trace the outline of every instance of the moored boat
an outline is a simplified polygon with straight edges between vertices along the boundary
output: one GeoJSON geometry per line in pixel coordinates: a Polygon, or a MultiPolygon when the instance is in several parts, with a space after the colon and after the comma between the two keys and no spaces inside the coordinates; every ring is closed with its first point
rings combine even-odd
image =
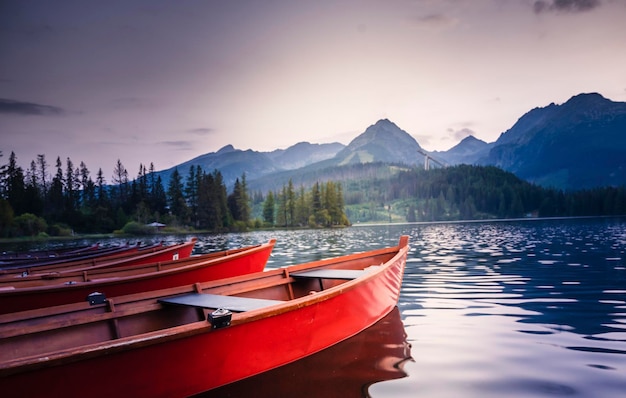
{"type": "Polygon", "coordinates": [[[92,250],[82,251],[75,253],[44,256],[40,254],[31,256],[25,255],[18,257],[9,257],[0,261],[0,276],[5,273],[5,270],[15,270],[19,268],[27,269],[31,268],[48,266],[56,264],[78,261],[84,261],[95,258],[101,258],[119,255],[138,251],[140,248],[139,244],[135,245],[123,244],[125,245],[106,247],[98,247],[92,250]]]}
{"type": "Polygon", "coordinates": [[[70,271],[80,271],[99,268],[109,268],[134,265],[147,264],[157,262],[184,259],[190,257],[196,242],[197,238],[194,237],[188,241],[167,246],[160,244],[156,244],[145,248],[133,247],[106,255],[83,258],[77,260],[67,261],[60,261],[47,264],[40,264],[4,269],[0,271],[0,278],[27,277],[34,275],[55,274],[70,271]]]}
{"type": "Polygon", "coordinates": [[[402,236],[397,246],[199,284],[107,299],[93,306],[83,303],[8,314],[0,316],[0,389],[4,396],[75,396],[106,397],[124,395],[152,397],[177,397],[195,394],[281,366],[319,351],[356,334],[377,322],[397,305],[408,249],[408,237],[402,236]]]}
{"type": "Polygon", "coordinates": [[[0,279],[0,314],[8,313],[84,301],[90,293],[97,291],[112,297],[197,283],[262,271],[265,266],[275,244],[275,238],[265,244],[252,246],[174,260],[118,267],[99,268],[54,274],[36,275],[20,278],[0,279]]]}
{"type": "Polygon", "coordinates": [[[102,250],[99,243],[91,245],[73,246],[69,246],[37,250],[19,251],[7,251],[0,253],[0,265],[7,263],[25,261],[36,261],[40,259],[46,259],[62,257],[70,257],[80,255],[89,252],[94,252],[100,250],[102,250]]]}

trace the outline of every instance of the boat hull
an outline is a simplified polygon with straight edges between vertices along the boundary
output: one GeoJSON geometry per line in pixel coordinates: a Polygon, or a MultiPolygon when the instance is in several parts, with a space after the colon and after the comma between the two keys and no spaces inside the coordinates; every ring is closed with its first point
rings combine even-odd
{"type": "Polygon", "coordinates": [[[111,268],[147,264],[156,262],[175,261],[185,259],[190,257],[197,239],[193,238],[192,240],[179,244],[169,246],[155,245],[151,247],[143,249],[136,247],[130,247],[118,249],[108,254],[100,255],[87,256],[83,259],[67,261],[57,260],[51,263],[30,265],[23,267],[13,267],[0,270],[0,279],[4,280],[18,276],[54,274],[104,268],[111,268]]]}
{"type": "MultiPolygon", "coordinates": [[[[8,289],[0,289],[0,314],[36,309],[85,301],[88,295],[94,292],[102,293],[107,297],[121,296],[143,292],[164,289],[263,271],[275,244],[275,239],[270,242],[230,255],[226,251],[224,256],[212,258],[206,261],[193,263],[178,268],[164,269],[158,272],[159,264],[154,265],[155,270],[142,274],[125,277],[118,277],[100,278],[85,282],[78,282],[66,285],[59,283],[45,286],[8,289]]],[[[117,272],[123,273],[124,269],[117,272]]],[[[190,263],[191,259],[184,264],[190,263]]]]}
{"type": "Polygon", "coordinates": [[[375,324],[356,335],[317,353],[281,367],[194,396],[198,398],[223,397],[243,397],[250,396],[253,390],[255,398],[274,397],[307,397],[313,395],[320,397],[363,397],[370,386],[376,383],[406,377],[404,366],[411,359],[411,345],[406,341],[407,335],[397,305],[389,314],[375,324]]]}

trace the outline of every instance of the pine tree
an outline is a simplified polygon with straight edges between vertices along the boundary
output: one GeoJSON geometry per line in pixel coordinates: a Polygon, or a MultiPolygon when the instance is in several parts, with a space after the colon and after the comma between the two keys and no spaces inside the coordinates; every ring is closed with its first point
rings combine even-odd
{"type": "Polygon", "coordinates": [[[121,206],[126,204],[128,193],[128,173],[126,169],[123,165],[120,159],[118,159],[114,167],[112,179],[112,183],[114,184],[116,192],[117,192],[116,198],[118,202],[117,204],[121,206]]]}
{"type": "Polygon", "coordinates": [[[151,199],[152,206],[152,210],[159,215],[166,213],[167,209],[167,197],[162,181],[161,176],[158,176],[154,185],[153,191],[152,189],[151,192],[152,201],[151,199]]]}
{"type": "Polygon", "coordinates": [[[293,227],[296,223],[295,218],[295,212],[296,206],[295,193],[293,184],[292,179],[289,179],[286,194],[287,195],[286,199],[287,213],[288,221],[288,225],[293,227]]]}
{"type": "Polygon", "coordinates": [[[245,172],[244,174],[243,172],[241,180],[241,191],[239,196],[238,205],[240,212],[241,221],[247,224],[250,220],[250,216],[251,212],[250,207],[250,196],[248,192],[247,180],[245,172]]]}
{"type": "Polygon", "coordinates": [[[65,209],[68,216],[72,214],[78,207],[78,197],[79,191],[78,182],[79,180],[78,173],[74,174],[74,167],[73,163],[69,157],[66,160],[66,170],[64,183],[65,191],[65,209]]]}
{"type": "Polygon", "coordinates": [[[11,152],[9,158],[9,162],[4,171],[2,177],[2,184],[4,192],[4,196],[15,213],[19,215],[27,211],[25,207],[25,186],[23,169],[17,164],[17,158],[14,152],[11,152]]]}
{"type": "Polygon", "coordinates": [[[242,192],[241,184],[238,177],[234,184],[233,191],[227,198],[228,208],[232,216],[235,221],[241,221],[241,211],[240,207],[241,197],[241,190],[242,192]]]}
{"type": "Polygon", "coordinates": [[[93,211],[96,205],[96,187],[94,183],[89,174],[90,173],[85,163],[81,161],[79,170],[80,170],[81,191],[82,193],[81,208],[82,208],[91,212],[93,211]]]}
{"type": "Polygon", "coordinates": [[[43,202],[44,198],[41,194],[40,186],[38,183],[37,167],[35,161],[31,161],[29,171],[28,169],[25,177],[24,208],[28,212],[41,217],[43,210],[43,202]]]}
{"type": "Polygon", "coordinates": [[[176,167],[170,178],[167,194],[169,200],[170,212],[177,218],[179,222],[185,222],[188,214],[188,209],[184,197],[182,179],[176,167]]]}
{"type": "Polygon", "coordinates": [[[61,221],[64,204],[63,186],[64,182],[63,172],[60,157],[57,157],[56,164],[56,173],[52,180],[50,188],[47,202],[49,206],[46,212],[51,220],[56,221],[61,221]]]}
{"type": "Polygon", "coordinates": [[[103,175],[103,171],[100,167],[97,174],[96,185],[96,189],[97,205],[103,207],[108,205],[108,197],[106,187],[106,181],[103,175]]]}
{"type": "Polygon", "coordinates": [[[295,219],[295,224],[299,226],[304,226],[308,225],[309,213],[309,209],[307,197],[304,186],[301,186],[299,193],[296,197],[295,219]]]}
{"type": "Polygon", "coordinates": [[[263,218],[265,222],[271,225],[274,225],[275,219],[274,215],[275,213],[275,206],[274,195],[271,190],[267,195],[265,201],[263,205],[263,218]]]}
{"type": "Polygon", "coordinates": [[[44,199],[48,192],[48,165],[44,154],[37,154],[37,161],[39,177],[39,181],[41,188],[42,195],[44,199]]]}

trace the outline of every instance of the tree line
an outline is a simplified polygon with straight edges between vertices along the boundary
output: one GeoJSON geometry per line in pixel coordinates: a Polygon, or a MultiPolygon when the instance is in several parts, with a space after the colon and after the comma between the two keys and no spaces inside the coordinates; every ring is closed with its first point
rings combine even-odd
{"type": "Polygon", "coordinates": [[[606,187],[576,191],[567,191],[542,187],[520,179],[513,174],[492,166],[459,165],[451,167],[429,170],[405,168],[390,178],[376,179],[357,179],[346,183],[346,195],[347,213],[352,221],[374,221],[387,220],[392,213],[410,222],[417,221],[433,221],[531,217],[560,217],[622,215],[626,215],[626,187],[606,187]]]}
{"type": "Polygon", "coordinates": [[[268,224],[284,227],[323,227],[346,226],[350,224],[344,210],[345,206],[341,184],[331,181],[324,183],[315,182],[308,191],[302,184],[297,190],[291,179],[276,192],[269,191],[264,199],[261,193],[257,193],[255,202],[261,204],[263,220],[268,224]]]}
{"type": "Polygon", "coordinates": [[[137,177],[130,179],[129,173],[120,160],[116,161],[110,185],[99,168],[94,182],[86,165],[82,161],[77,168],[69,157],[64,164],[58,156],[52,174],[45,155],[39,155],[26,171],[17,165],[17,158],[12,151],[7,163],[0,171],[0,237],[44,235],[68,235],[74,231],[82,233],[107,233],[121,229],[131,234],[152,231],[144,226],[152,220],[175,226],[191,226],[213,231],[227,230],[238,222],[247,223],[245,195],[240,192],[241,186],[235,186],[235,192],[228,195],[221,175],[218,170],[207,174],[198,168],[191,170],[185,183],[176,169],[166,189],[151,163],[149,168],[140,163],[137,177]]]}
{"type": "Polygon", "coordinates": [[[107,233],[117,230],[134,233],[146,232],[145,223],[158,221],[173,227],[212,231],[227,231],[261,227],[328,227],[348,225],[352,222],[387,221],[433,221],[529,217],[624,215],[626,211],[626,187],[607,187],[571,192],[541,187],[520,179],[513,174],[492,166],[475,166],[463,165],[426,171],[419,168],[379,163],[351,165],[332,168],[333,180],[321,170],[301,178],[298,187],[292,179],[265,192],[258,187],[251,195],[245,174],[238,178],[229,193],[219,169],[209,173],[198,166],[191,166],[185,177],[175,168],[166,187],[153,166],[140,164],[136,177],[132,177],[119,159],[115,165],[110,185],[99,168],[94,181],[83,161],[76,167],[69,157],[64,164],[58,156],[52,169],[43,155],[38,155],[26,171],[18,166],[15,154],[11,153],[7,164],[0,166],[0,237],[41,234],[66,235],[74,231],[82,233],[107,233]],[[330,179],[325,184],[318,181],[324,178],[330,179]]]}
{"type": "Polygon", "coordinates": [[[230,194],[219,170],[208,173],[199,166],[191,166],[185,178],[176,168],[172,173],[166,189],[152,162],[148,167],[140,163],[136,177],[132,178],[120,160],[116,161],[110,185],[99,168],[94,181],[84,161],[76,167],[69,157],[63,162],[57,157],[54,168],[50,167],[44,155],[38,155],[26,171],[17,165],[17,156],[12,151],[7,164],[0,166],[0,237],[48,235],[70,235],[74,232],[85,233],[107,233],[118,230],[129,233],[147,233],[153,231],[145,225],[154,220],[176,228],[189,228],[215,232],[236,230],[264,226],[331,226],[349,223],[344,213],[341,187],[334,183],[319,184],[306,194],[303,187],[297,194],[291,184],[279,192],[263,195],[259,193],[252,198],[249,194],[245,173],[236,180],[230,194]],[[263,217],[253,218],[252,205],[263,201],[263,217]]]}

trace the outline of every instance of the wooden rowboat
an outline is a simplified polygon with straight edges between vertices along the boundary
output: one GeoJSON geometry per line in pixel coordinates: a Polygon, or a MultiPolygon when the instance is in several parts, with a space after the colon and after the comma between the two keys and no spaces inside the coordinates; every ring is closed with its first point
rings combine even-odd
{"type": "Polygon", "coordinates": [[[71,261],[64,261],[41,265],[5,269],[0,271],[0,279],[19,277],[28,277],[32,275],[55,274],[70,271],[80,271],[99,268],[109,268],[152,263],[166,261],[184,259],[190,257],[197,240],[195,237],[186,242],[165,246],[160,244],[141,249],[136,248],[115,253],[103,256],[92,257],[71,261]]]}
{"type": "Polygon", "coordinates": [[[408,249],[408,237],[402,236],[398,246],[205,283],[108,299],[92,306],[82,303],[4,315],[0,315],[0,389],[5,397],[42,396],[74,396],[105,397],[125,395],[137,397],[179,397],[192,395],[278,367],[322,350],[356,334],[372,325],[394,309],[398,300],[408,249]]]}
{"type": "Polygon", "coordinates": [[[272,239],[266,244],[190,257],[186,259],[110,268],[99,268],[81,271],[6,279],[0,279],[0,314],[73,303],[84,301],[89,294],[95,291],[103,293],[110,297],[162,289],[263,271],[276,241],[272,239]]]}
{"type": "Polygon", "coordinates": [[[25,261],[29,260],[34,261],[41,259],[46,259],[64,257],[70,257],[83,254],[89,252],[96,252],[101,249],[99,243],[91,245],[59,247],[58,248],[37,250],[32,250],[20,252],[21,251],[9,251],[0,253],[0,265],[7,263],[25,261]]]}
{"type": "MultiPolygon", "coordinates": [[[[24,256],[16,258],[8,258],[0,261],[0,267],[4,269],[12,269],[23,268],[25,269],[62,263],[78,261],[86,261],[90,259],[109,257],[135,252],[141,249],[139,243],[135,245],[126,244],[118,246],[104,247],[102,248],[98,247],[91,250],[72,253],[45,256],[37,254],[30,256],[24,256]]],[[[155,245],[148,248],[163,246],[161,245],[155,245]]]]}

